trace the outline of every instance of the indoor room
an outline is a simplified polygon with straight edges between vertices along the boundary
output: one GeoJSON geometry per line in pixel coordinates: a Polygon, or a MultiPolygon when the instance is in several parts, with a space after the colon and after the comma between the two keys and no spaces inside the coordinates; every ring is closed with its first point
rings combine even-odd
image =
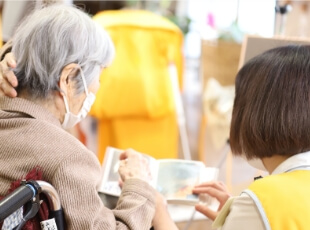
{"type": "Polygon", "coordinates": [[[310,1],[254,0],[102,0],[95,1],[64,0],[0,0],[0,229],[52,229],[93,230],[97,229],[160,230],[246,230],[307,230],[309,225],[310,151],[310,1]]]}

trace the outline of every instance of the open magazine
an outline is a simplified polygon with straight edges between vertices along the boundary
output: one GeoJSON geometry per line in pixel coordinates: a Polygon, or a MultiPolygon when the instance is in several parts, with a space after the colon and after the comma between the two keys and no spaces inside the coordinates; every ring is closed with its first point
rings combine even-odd
{"type": "MultiPolygon", "coordinates": [[[[218,169],[216,168],[206,167],[202,162],[177,159],[169,159],[157,160],[149,155],[144,155],[148,162],[152,176],[152,180],[148,183],[156,189],[166,198],[168,203],[175,204],[194,205],[200,202],[208,204],[211,202],[211,198],[206,195],[197,195],[191,193],[194,186],[200,183],[217,179],[218,175],[218,169]]],[[[121,193],[121,189],[119,185],[119,176],[118,172],[119,164],[119,157],[123,150],[108,147],[106,151],[103,166],[103,171],[102,180],[99,188],[99,192],[114,196],[119,196],[121,193]]]]}

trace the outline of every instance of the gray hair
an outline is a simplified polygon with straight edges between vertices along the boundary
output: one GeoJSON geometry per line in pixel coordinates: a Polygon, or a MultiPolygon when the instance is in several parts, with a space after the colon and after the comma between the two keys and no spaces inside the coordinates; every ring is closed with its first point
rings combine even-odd
{"type": "MultiPolygon", "coordinates": [[[[114,56],[114,47],[110,38],[104,29],[93,21],[88,15],[73,7],[57,4],[36,11],[25,19],[17,29],[13,39],[13,45],[12,50],[17,60],[17,66],[14,71],[19,83],[17,91],[26,90],[30,97],[37,98],[46,98],[52,90],[59,90],[58,84],[61,72],[65,66],[71,63],[78,63],[85,75],[86,84],[89,85],[95,77],[99,75],[101,68],[110,64],[114,56]]],[[[76,78],[77,93],[85,92],[80,74],[76,78]]]]}

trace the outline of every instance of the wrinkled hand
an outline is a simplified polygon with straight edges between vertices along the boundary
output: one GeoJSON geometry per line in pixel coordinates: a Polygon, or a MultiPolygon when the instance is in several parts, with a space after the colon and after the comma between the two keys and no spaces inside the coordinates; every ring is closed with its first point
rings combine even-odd
{"type": "Polygon", "coordinates": [[[218,210],[215,212],[206,206],[201,204],[195,205],[195,209],[209,218],[209,219],[214,220],[217,216],[219,212],[230,197],[231,196],[227,190],[226,186],[221,182],[217,181],[211,181],[213,182],[209,182],[203,183],[194,187],[193,192],[195,194],[206,194],[217,199],[218,200],[220,204],[218,210]]]}
{"type": "Polygon", "coordinates": [[[151,172],[146,159],[139,153],[131,149],[128,149],[120,155],[120,165],[118,171],[123,182],[130,178],[135,178],[143,180],[147,182],[151,181],[151,172]]]}
{"type": "Polygon", "coordinates": [[[12,97],[16,97],[17,93],[15,89],[14,89],[18,84],[17,78],[16,77],[11,69],[16,67],[16,62],[13,53],[9,53],[7,54],[6,54],[4,59],[0,62],[0,96],[6,95],[7,96],[12,97]]]}

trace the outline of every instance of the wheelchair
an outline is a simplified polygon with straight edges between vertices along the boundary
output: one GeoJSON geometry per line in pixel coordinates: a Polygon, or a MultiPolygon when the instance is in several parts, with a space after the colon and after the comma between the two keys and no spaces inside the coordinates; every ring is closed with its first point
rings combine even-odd
{"type": "Polygon", "coordinates": [[[19,187],[9,194],[3,198],[0,202],[0,224],[8,217],[20,208],[24,207],[23,217],[21,221],[13,230],[20,230],[25,224],[28,220],[36,216],[40,208],[40,200],[39,196],[41,193],[44,194],[47,199],[49,210],[49,219],[54,218],[58,230],[65,230],[65,223],[62,209],[58,193],[52,185],[44,181],[36,180],[31,180],[27,181],[22,181],[19,187]]]}

